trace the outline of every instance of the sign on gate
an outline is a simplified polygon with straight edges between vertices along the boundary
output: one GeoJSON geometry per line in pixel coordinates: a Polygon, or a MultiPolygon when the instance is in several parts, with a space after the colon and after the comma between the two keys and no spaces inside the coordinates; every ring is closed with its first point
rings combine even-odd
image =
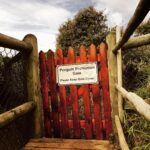
{"type": "Polygon", "coordinates": [[[98,83],[98,72],[97,63],[95,62],[91,62],[93,63],[76,64],[70,65],[58,65],[57,68],[57,81],[59,85],[66,85],[75,84],[77,85],[82,84],[89,84],[98,83]]]}

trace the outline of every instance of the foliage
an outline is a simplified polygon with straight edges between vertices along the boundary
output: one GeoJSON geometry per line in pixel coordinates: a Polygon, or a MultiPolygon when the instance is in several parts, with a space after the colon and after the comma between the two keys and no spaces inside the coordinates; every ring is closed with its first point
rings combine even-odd
{"type": "Polygon", "coordinates": [[[91,5],[90,7],[83,9],[80,10],[72,20],[69,20],[60,26],[59,31],[59,33],[57,39],[57,45],[55,46],[62,48],[65,54],[66,54],[67,48],[71,46],[76,49],[76,51],[78,50],[81,44],[82,44],[88,47],[91,43],[96,44],[94,45],[98,46],[100,42],[104,40],[108,30],[106,23],[106,17],[103,13],[102,11],[97,12],[91,5]]]}
{"type": "Polygon", "coordinates": [[[124,132],[125,130],[126,139],[129,145],[132,150],[149,150],[150,148],[150,122],[146,120],[145,119],[145,118],[141,116],[141,115],[136,112],[132,110],[128,110],[126,114],[125,115],[124,132]]]}
{"type": "Polygon", "coordinates": [[[136,35],[144,35],[150,33],[150,19],[148,19],[148,20],[140,24],[140,26],[136,29],[135,33],[136,31],[136,35]]]}
{"type": "Polygon", "coordinates": [[[124,68],[123,72],[124,76],[123,78],[124,80],[124,84],[125,88],[129,90],[129,91],[133,91],[140,95],[140,96],[144,98],[148,98],[150,95],[149,96],[149,92],[147,89],[148,84],[150,80],[150,65],[149,67],[150,61],[150,53],[149,49],[150,45],[146,45],[148,46],[144,46],[128,50],[125,52],[123,52],[123,60],[124,68]]]}

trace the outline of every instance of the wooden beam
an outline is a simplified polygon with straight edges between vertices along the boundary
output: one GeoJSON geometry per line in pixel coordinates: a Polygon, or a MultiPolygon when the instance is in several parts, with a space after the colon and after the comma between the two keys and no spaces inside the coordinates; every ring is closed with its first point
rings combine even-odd
{"type": "Polygon", "coordinates": [[[146,34],[146,35],[136,37],[130,38],[126,44],[125,43],[123,47],[121,48],[123,49],[129,49],[141,46],[150,44],[150,34],[146,34]]]}
{"type": "Polygon", "coordinates": [[[27,113],[32,110],[35,106],[35,103],[33,102],[27,102],[15,108],[10,110],[10,111],[5,112],[1,114],[0,115],[0,128],[6,125],[17,118],[27,113]]]}
{"type": "Polygon", "coordinates": [[[117,57],[112,51],[112,50],[114,47],[116,43],[116,38],[115,33],[111,32],[111,34],[110,32],[106,38],[106,41],[108,45],[108,49],[107,53],[108,59],[108,64],[109,80],[109,90],[110,94],[111,108],[112,123],[113,127],[113,131],[117,139],[117,132],[115,124],[115,115],[118,115],[118,96],[116,88],[115,90],[115,85],[117,82],[117,57]]]}
{"type": "Polygon", "coordinates": [[[128,144],[127,143],[125,139],[125,138],[121,124],[118,116],[116,114],[115,118],[115,122],[118,133],[119,141],[120,146],[122,150],[129,150],[128,144]]]}
{"type": "Polygon", "coordinates": [[[124,88],[118,85],[116,85],[116,89],[121,93],[123,97],[129,100],[134,106],[138,112],[142,115],[149,121],[150,121],[150,105],[146,103],[143,99],[134,93],[126,91],[124,88]]]}
{"type": "MultiPolygon", "coordinates": [[[[117,54],[117,71],[118,85],[122,86],[122,53],[120,48],[117,54]]],[[[118,91],[118,109],[119,117],[121,121],[122,123],[123,121],[124,112],[123,109],[123,101],[122,96],[118,91]]],[[[117,26],[116,29],[116,42],[118,42],[121,37],[121,27],[117,26]]]]}
{"type": "Polygon", "coordinates": [[[132,17],[129,22],[125,31],[122,37],[113,50],[114,53],[116,54],[119,49],[127,42],[129,38],[132,34],[134,31],[143,20],[149,11],[150,9],[149,0],[140,0],[140,1],[132,17]]]}
{"type": "Polygon", "coordinates": [[[0,33],[0,47],[3,47],[11,49],[17,50],[21,52],[28,52],[32,51],[32,45],[29,43],[27,43],[25,42],[14,38],[0,33]]]}
{"type": "Polygon", "coordinates": [[[31,44],[33,48],[32,52],[28,54],[24,54],[25,56],[24,55],[26,62],[26,66],[25,71],[26,69],[27,93],[27,98],[30,100],[35,102],[37,107],[36,108],[34,112],[33,125],[34,132],[33,135],[35,138],[39,138],[39,137],[43,136],[43,118],[42,120],[43,113],[42,109],[43,109],[42,105],[42,101],[40,88],[40,84],[39,67],[39,57],[37,44],[37,40],[35,36],[31,34],[29,34],[25,36],[23,41],[31,44]]]}

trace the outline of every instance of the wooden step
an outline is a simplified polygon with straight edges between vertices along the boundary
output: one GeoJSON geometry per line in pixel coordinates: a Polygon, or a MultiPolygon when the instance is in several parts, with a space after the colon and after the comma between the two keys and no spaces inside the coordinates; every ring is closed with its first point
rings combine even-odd
{"type": "Polygon", "coordinates": [[[114,150],[113,147],[114,146],[110,144],[109,141],[99,140],[92,140],[76,139],[58,139],[43,138],[39,139],[32,139],[27,143],[23,149],[24,150],[114,150]]]}

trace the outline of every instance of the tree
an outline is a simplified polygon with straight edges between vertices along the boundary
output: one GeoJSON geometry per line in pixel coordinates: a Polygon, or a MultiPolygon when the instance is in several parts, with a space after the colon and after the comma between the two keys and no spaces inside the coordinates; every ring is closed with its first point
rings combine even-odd
{"type": "Polygon", "coordinates": [[[96,44],[94,45],[98,46],[100,42],[105,40],[106,35],[108,31],[108,28],[106,24],[106,17],[101,10],[99,12],[94,9],[94,7],[90,6],[90,7],[83,9],[80,10],[75,17],[71,20],[69,20],[60,26],[59,31],[59,35],[58,33],[56,48],[60,47],[64,51],[65,55],[69,46],[70,46],[77,50],[76,51],[78,54],[78,50],[80,46],[82,44],[88,47],[91,43],[96,44]]]}

